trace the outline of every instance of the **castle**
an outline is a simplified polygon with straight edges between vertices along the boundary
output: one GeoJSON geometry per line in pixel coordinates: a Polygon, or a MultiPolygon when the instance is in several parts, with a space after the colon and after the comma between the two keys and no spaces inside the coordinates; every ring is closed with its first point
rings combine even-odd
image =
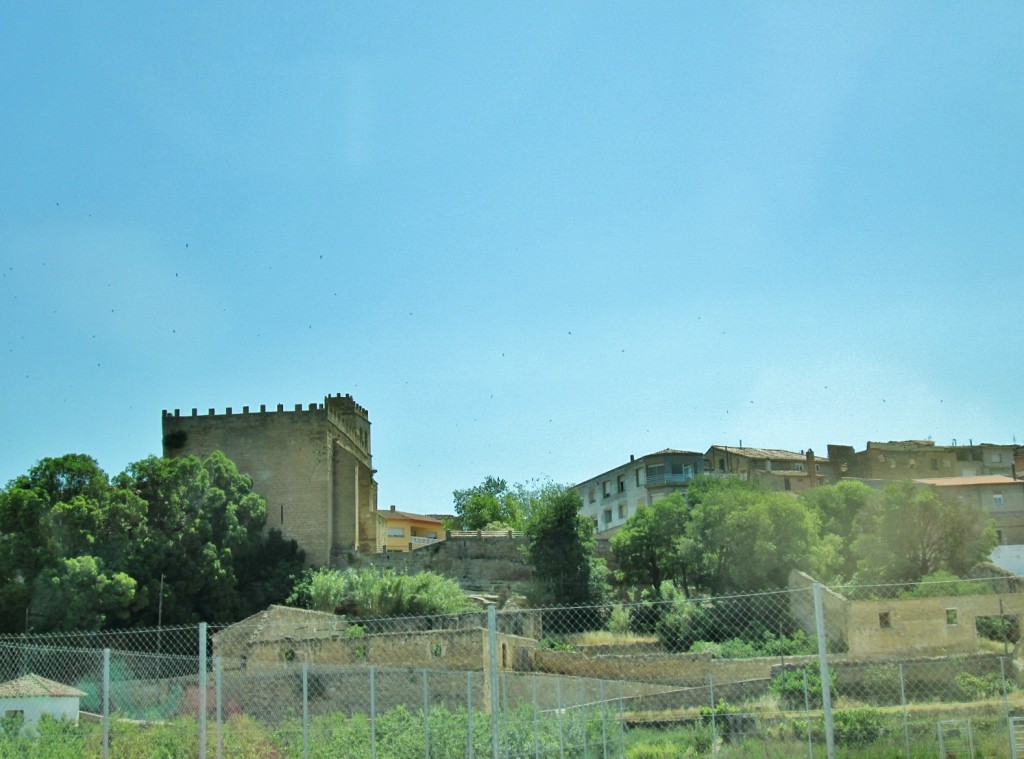
{"type": "Polygon", "coordinates": [[[185,417],[178,410],[162,412],[163,452],[165,458],[194,455],[204,457],[218,449],[235,462],[240,471],[252,477],[253,489],[267,500],[267,528],[279,529],[286,538],[295,539],[311,565],[328,566],[347,551],[375,552],[377,543],[376,528],[377,484],[373,476],[368,413],[351,396],[337,394],[305,408],[300,404],[287,412],[281,404],[269,411],[262,404],[257,413],[244,406],[238,414],[229,407],[220,415],[212,407],[206,415],[199,415],[194,407],[185,417]]]}

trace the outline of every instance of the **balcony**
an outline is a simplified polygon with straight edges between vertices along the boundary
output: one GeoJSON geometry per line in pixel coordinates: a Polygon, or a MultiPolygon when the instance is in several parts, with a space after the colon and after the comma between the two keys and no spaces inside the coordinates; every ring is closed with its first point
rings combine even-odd
{"type": "Polygon", "coordinates": [[[439,542],[444,539],[413,536],[409,538],[410,549],[412,550],[439,542]]]}
{"type": "Polygon", "coordinates": [[[690,473],[675,474],[671,473],[666,474],[662,474],[647,474],[645,483],[647,487],[653,487],[677,485],[687,485],[695,476],[690,473]]]}

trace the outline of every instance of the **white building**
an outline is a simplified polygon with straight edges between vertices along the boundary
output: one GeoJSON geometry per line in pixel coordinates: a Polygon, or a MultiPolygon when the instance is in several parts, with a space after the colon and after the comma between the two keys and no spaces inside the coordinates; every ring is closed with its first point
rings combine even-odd
{"type": "Polygon", "coordinates": [[[20,678],[0,684],[0,717],[23,717],[23,731],[34,731],[42,714],[49,715],[58,720],[65,719],[78,723],[80,699],[88,694],[75,688],[30,673],[20,678]]]}
{"type": "Polygon", "coordinates": [[[594,521],[598,534],[618,528],[642,505],[649,505],[673,492],[685,492],[687,486],[694,477],[704,472],[704,454],[699,452],[665,449],[637,458],[631,455],[628,462],[576,485],[576,490],[583,503],[581,513],[594,521]]]}

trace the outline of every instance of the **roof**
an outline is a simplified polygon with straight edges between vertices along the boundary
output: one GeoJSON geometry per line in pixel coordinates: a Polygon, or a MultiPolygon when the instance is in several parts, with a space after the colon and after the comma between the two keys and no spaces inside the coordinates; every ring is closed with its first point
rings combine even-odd
{"type": "Polygon", "coordinates": [[[705,456],[701,452],[667,448],[661,450],[643,455],[638,457],[635,456],[626,462],[576,484],[575,487],[579,487],[585,484],[602,478],[620,470],[627,470],[638,463],[655,456],[668,455],[687,455],[699,457],[705,456]]]}
{"type": "Polygon", "coordinates": [[[399,519],[435,523],[439,525],[444,524],[441,520],[428,515],[418,514],[395,510],[387,509],[378,509],[377,513],[386,518],[391,517],[399,519]]]}
{"type": "Polygon", "coordinates": [[[1000,486],[1018,484],[1024,484],[1006,475],[976,475],[974,476],[961,476],[941,478],[928,478],[914,479],[917,483],[939,487],[1000,486]]]}
{"type": "Polygon", "coordinates": [[[87,693],[70,686],[30,673],[22,677],[2,683],[0,683],[0,698],[51,697],[86,697],[87,693]]]}
{"type": "MultiPolygon", "coordinates": [[[[753,459],[789,460],[802,462],[806,460],[806,453],[800,453],[778,449],[767,449],[748,447],[739,447],[715,445],[711,448],[731,454],[753,459]]],[[[820,463],[827,463],[828,459],[815,454],[814,461],[820,463]]]]}

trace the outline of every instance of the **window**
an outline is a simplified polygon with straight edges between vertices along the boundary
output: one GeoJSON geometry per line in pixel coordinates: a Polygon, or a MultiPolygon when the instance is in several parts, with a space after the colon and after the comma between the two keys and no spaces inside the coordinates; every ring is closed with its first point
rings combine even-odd
{"type": "Polygon", "coordinates": [[[792,486],[790,478],[786,477],[785,479],[784,477],[784,488],[787,492],[788,491],[792,490],[792,486]]]}
{"type": "Polygon", "coordinates": [[[939,459],[933,458],[930,461],[930,469],[933,470],[937,470],[939,469],[938,460],[939,459]]]}
{"type": "Polygon", "coordinates": [[[725,459],[723,458],[719,458],[718,463],[718,467],[719,471],[725,471],[725,459]]]}
{"type": "Polygon", "coordinates": [[[994,464],[998,464],[1002,463],[1002,453],[992,453],[990,458],[990,462],[994,464]]]}
{"type": "Polygon", "coordinates": [[[796,471],[800,471],[800,472],[804,471],[804,464],[802,463],[795,463],[794,466],[794,470],[796,471]]]}
{"type": "Polygon", "coordinates": [[[888,611],[883,611],[878,614],[879,621],[879,625],[881,629],[891,629],[892,625],[891,620],[891,613],[888,611]]]}
{"type": "Polygon", "coordinates": [[[612,517],[612,511],[609,507],[609,509],[604,509],[603,514],[603,521],[605,525],[610,524],[612,517]]]}
{"type": "Polygon", "coordinates": [[[662,464],[648,466],[646,472],[646,480],[648,484],[663,484],[664,476],[664,465],[662,464]]]}
{"type": "Polygon", "coordinates": [[[684,473],[684,467],[682,461],[677,460],[673,460],[670,464],[670,469],[671,473],[676,475],[680,475],[684,473]]]}
{"type": "Polygon", "coordinates": [[[588,492],[588,497],[589,503],[594,503],[596,499],[595,494],[595,488],[591,487],[588,492]]]}
{"type": "Polygon", "coordinates": [[[998,507],[1004,505],[1004,498],[1002,493],[993,493],[992,500],[993,498],[993,505],[998,507]]]}
{"type": "Polygon", "coordinates": [[[637,468],[635,471],[635,483],[638,488],[641,484],[641,468],[637,468]]]}
{"type": "Polygon", "coordinates": [[[908,461],[908,468],[916,468],[916,458],[911,457],[908,461]]]}
{"type": "Polygon", "coordinates": [[[602,493],[603,497],[608,497],[610,494],[610,482],[606,480],[602,482],[602,493]]]}
{"type": "Polygon", "coordinates": [[[948,608],[945,610],[946,624],[949,626],[954,626],[958,624],[958,614],[956,608],[948,608]]]}
{"type": "Polygon", "coordinates": [[[428,531],[425,536],[429,539],[436,539],[438,534],[434,531],[428,531]]]}
{"type": "Polygon", "coordinates": [[[1000,546],[1005,544],[1003,535],[1003,531],[1001,529],[997,529],[996,532],[997,537],[997,541],[1000,546]]]}
{"type": "Polygon", "coordinates": [[[400,527],[387,527],[387,537],[404,537],[405,533],[404,528],[400,527]]]}
{"type": "Polygon", "coordinates": [[[621,475],[617,477],[617,492],[622,493],[625,491],[625,475],[621,475]]]}
{"type": "Polygon", "coordinates": [[[618,519],[625,519],[626,517],[627,508],[626,504],[622,503],[618,505],[618,519]]]}

